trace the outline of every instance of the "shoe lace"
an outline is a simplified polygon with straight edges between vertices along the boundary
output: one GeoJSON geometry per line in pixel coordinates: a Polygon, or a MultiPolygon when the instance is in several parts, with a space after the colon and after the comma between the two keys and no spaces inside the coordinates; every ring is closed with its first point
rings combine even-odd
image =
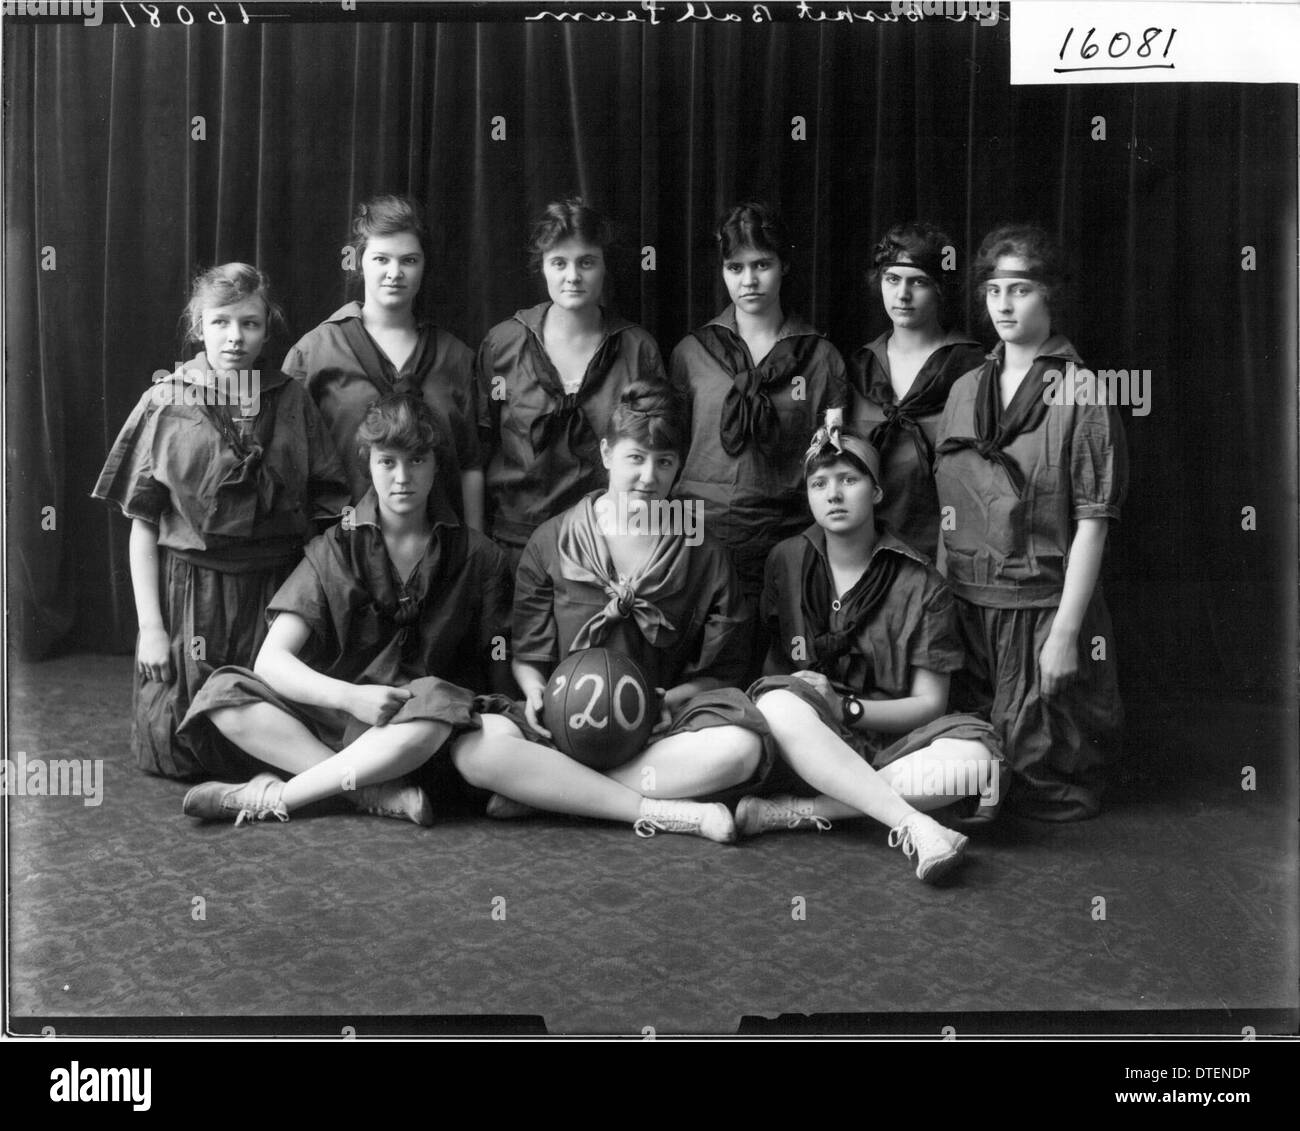
{"type": "Polygon", "coordinates": [[[269,816],[273,816],[282,823],[290,821],[289,815],[282,805],[271,806],[267,805],[259,808],[247,807],[242,808],[237,815],[234,823],[237,828],[246,821],[257,821],[264,820],[269,816]]]}
{"type": "Polygon", "coordinates": [[[910,825],[902,824],[890,830],[887,843],[892,848],[901,848],[905,856],[910,858],[917,852],[910,825]]]}
{"type": "Polygon", "coordinates": [[[634,830],[638,836],[649,838],[655,835],[657,831],[671,832],[696,831],[700,826],[700,818],[695,814],[684,816],[679,806],[672,803],[660,801],[653,808],[651,812],[643,814],[634,823],[634,830]]]}
{"type": "Polygon", "coordinates": [[[812,812],[811,805],[796,807],[790,807],[786,809],[787,827],[792,830],[797,829],[803,822],[811,822],[819,832],[830,830],[833,826],[829,819],[812,812]]]}
{"type": "Polygon", "coordinates": [[[263,821],[269,816],[273,816],[282,823],[289,821],[289,814],[278,794],[274,802],[268,800],[269,791],[281,783],[269,783],[263,787],[261,794],[256,800],[245,804],[240,809],[235,820],[235,827],[239,827],[246,821],[263,821]]]}

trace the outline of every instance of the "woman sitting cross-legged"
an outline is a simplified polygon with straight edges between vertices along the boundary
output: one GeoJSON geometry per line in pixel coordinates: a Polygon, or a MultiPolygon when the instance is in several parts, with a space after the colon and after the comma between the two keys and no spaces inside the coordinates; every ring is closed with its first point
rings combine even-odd
{"type": "Polygon", "coordinates": [[[356,433],[358,446],[369,467],[372,488],[344,520],[308,545],[305,558],[271,601],[267,615],[273,619],[252,671],[228,666],[215,672],[196,697],[181,727],[197,743],[227,744],[255,776],[244,784],[206,783],[190,790],[182,804],[187,815],[211,820],[286,819],[300,807],[341,794],[363,811],[431,824],[429,799],[421,788],[404,779],[460,735],[482,726],[480,712],[510,707],[504,696],[477,696],[464,686],[509,688],[506,656],[512,590],[504,555],[487,537],[457,522],[434,488],[439,426],[428,404],[410,394],[392,393],[372,403],[356,433]]]}
{"type": "Polygon", "coordinates": [[[875,509],[881,500],[879,455],[865,439],[848,429],[829,433],[823,428],[814,438],[803,465],[814,526],[774,548],[766,563],[762,609],[772,636],[765,670],[769,673],[749,689],[795,779],[794,791],[810,796],[745,797],[738,806],[735,823],[741,836],[800,826],[826,828],[830,819],[868,815],[890,827],[889,843],[918,858],[917,876],[928,883],[942,878],[958,864],[968,841],[921,812],[979,796],[983,820],[997,809],[1001,747],[993,728],[975,716],[945,715],[950,673],[961,666],[962,654],[955,637],[952,592],[926,559],[875,522],[875,509]]]}
{"type": "Polygon", "coordinates": [[[633,381],[621,392],[600,447],[609,485],[541,525],[526,546],[516,576],[512,668],[525,697],[523,719],[485,718],[483,730],[458,742],[452,754],[458,771],[471,785],[496,792],[487,813],[498,818],[529,815],[537,809],[630,822],[642,837],[659,831],[690,833],[722,843],[736,839],[728,802],[759,786],[774,762],[763,718],[735,682],[746,668],[751,617],[725,549],[699,527],[699,509],[670,498],[688,435],[683,401],[665,381],[633,381]],[[527,741],[528,731],[550,739],[542,721],[543,693],[555,665],[571,653],[594,647],[605,647],[629,656],[664,695],[658,721],[645,748],[619,767],[602,774],[542,742],[527,741]]]}

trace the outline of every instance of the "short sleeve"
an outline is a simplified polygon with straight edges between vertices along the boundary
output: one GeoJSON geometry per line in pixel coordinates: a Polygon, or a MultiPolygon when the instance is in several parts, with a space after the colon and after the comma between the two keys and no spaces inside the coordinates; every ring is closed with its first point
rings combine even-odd
{"type": "Polygon", "coordinates": [[[739,579],[732,564],[721,546],[715,545],[709,572],[709,584],[705,588],[708,600],[700,646],[697,656],[685,667],[680,678],[682,682],[701,677],[716,678],[728,686],[739,686],[749,666],[749,653],[752,640],[752,611],[743,598],[739,579]]]}
{"type": "Polygon", "coordinates": [[[1128,472],[1126,443],[1118,409],[1113,405],[1081,405],[1076,410],[1070,449],[1070,468],[1073,516],[1077,520],[1091,518],[1118,519],[1127,489],[1128,472]]]}
{"type": "Polygon", "coordinates": [[[857,405],[867,399],[866,394],[870,386],[872,361],[874,356],[870,350],[864,347],[852,353],[846,367],[845,384],[845,407],[855,412],[857,405]]]}
{"type": "Polygon", "coordinates": [[[689,373],[689,366],[686,355],[687,343],[684,339],[673,350],[670,356],[669,371],[669,381],[680,391],[684,393],[688,391],[690,386],[689,373]]]}
{"type": "Polygon", "coordinates": [[[308,487],[309,517],[314,520],[336,521],[351,498],[346,471],[318,408],[310,396],[303,393],[303,412],[308,451],[308,487]]]}
{"type": "Polygon", "coordinates": [[[306,388],[310,370],[307,349],[308,338],[304,337],[297,342],[287,353],[281,366],[282,371],[306,388]]]}
{"type": "Polygon", "coordinates": [[[527,662],[554,663],[561,658],[554,608],[554,588],[543,543],[549,534],[553,542],[554,536],[548,523],[536,532],[525,547],[515,576],[513,610],[513,643],[515,658],[527,662]]]}
{"type": "Polygon", "coordinates": [[[957,635],[955,601],[951,588],[945,583],[938,583],[924,601],[919,622],[912,636],[907,658],[909,668],[919,668],[938,673],[950,673],[958,670],[964,666],[964,652],[957,635]]]}
{"type": "Polygon", "coordinates": [[[475,398],[474,411],[481,444],[480,460],[484,463],[495,446],[494,438],[498,425],[500,401],[493,396],[495,377],[495,353],[492,343],[492,336],[490,332],[481,344],[476,356],[474,368],[475,398]]]}
{"type": "Polygon", "coordinates": [[[280,587],[267,605],[266,616],[269,625],[279,613],[289,612],[301,617],[310,629],[313,641],[318,648],[327,645],[333,632],[324,582],[312,560],[304,558],[280,587]]]}
{"type": "Polygon", "coordinates": [[[828,355],[826,362],[827,376],[825,398],[821,410],[845,407],[847,399],[847,381],[845,365],[842,356],[834,346],[827,342],[825,344],[828,355]]]}
{"type": "Polygon", "coordinates": [[[686,436],[693,436],[693,405],[692,388],[689,378],[689,367],[685,356],[686,342],[682,341],[676,346],[670,356],[667,380],[681,398],[686,411],[686,436]]]}
{"type": "Polygon", "coordinates": [[[478,431],[475,375],[475,354],[462,342],[451,334],[441,334],[447,341],[445,368],[446,379],[450,387],[456,412],[451,421],[455,434],[454,439],[457,457],[462,473],[482,467],[482,454],[478,431]]]}
{"type": "Polygon", "coordinates": [[[155,404],[152,395],[146,394],[135,406],[111,448],[98,480],[92,492],[92,497],[116,504],[126,516],[156,524],[170,503],[170,490],[154,476],[153,452],[156,434],[162,418],[161,405],[155,404]]]}

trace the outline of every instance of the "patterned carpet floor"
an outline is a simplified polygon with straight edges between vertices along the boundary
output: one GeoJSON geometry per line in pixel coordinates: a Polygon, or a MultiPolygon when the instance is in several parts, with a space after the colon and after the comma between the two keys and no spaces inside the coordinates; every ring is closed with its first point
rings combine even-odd
{"type": "Polygon", "coordinates": [[[1149,721],[1125,785],[1098,821],[1059,827],[1006,820],[979,841],[959,883],[939,890],[922,886],[879,827],[854,821],[825,834],[771,835],[730,848],[679,835],[640,840],[626,827],[552,818],[499,824],[453,808],[432,829],[342,812],[247,828],[197,824],[179,812],[185,786],[136,773],[128,757],[129,659],[81,655],[9,668],[9,757],[103,759],[102,805],[76,797],[6,797],[7,943],[10,1023],[16,1031],[101,1032],[381,1032],[726,1033],[783,1030],[901,1033],[1099,1029],[1118,1032],[1294,1032],[1297,1013],[1297,833],[1294,717],[1242,705],[1179,710],[1149,721]],[[1256,767],[1257,789],[1242,790],[1244,764],[1256,767]]]}

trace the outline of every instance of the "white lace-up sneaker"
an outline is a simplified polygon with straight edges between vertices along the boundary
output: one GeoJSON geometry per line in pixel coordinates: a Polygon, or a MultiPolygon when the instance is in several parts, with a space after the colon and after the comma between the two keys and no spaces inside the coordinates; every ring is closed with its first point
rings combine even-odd
{"type": "Polygon", "coordinates": [[[233,820],[237,827],[247,821],[262,821],[272,816],[281,822],[289,821],[289,814],[280,799],[284,783],[273,774],[263,773],[242,784],[207,782],[195,786],[188,791],[183,800],[183,811],[186,815],[205,820],[233,820]]]}
{"type": "Polygon", "coordinates": [[[373,784],[343,794],[355,808],[362,812],[385,817],[408,820],[423,827],[430,827],[434,822],[430,800],[423,789],[403,777],[385,782],[373,784]]]}
{"type": "Polygon", "coordinates": [[[639,837],[653,837],[657,832],[690,833],[720,843],[732,843],[737,839],[736,828],[728,808],[720,803],[702,803],[691,801],[642,798],[638,819],[634,822],[634,830],[639,837]]]}
{"type": "Polygon", "coordinates": [[[914,854],[917,858],[916,875],[921,881],[933,884],[947,876],[959,865],[968,842],[968,837],[945,828],[923,813],[917,812],[906,818],[889,832],[888,846],[901,848],[909,860],[914,854]]]}
{"type": "Polygon", "coordinates": [[[792,795],[777,795],[770,798],[747,796],[740,801],[736,809],[735,822],[738,834],[742,836],[755,836],[770,831],[815,828],[819,831],[829,830],[832,826],[831,820],[813,813],[813,799],[798,798],[792,795]]]}

